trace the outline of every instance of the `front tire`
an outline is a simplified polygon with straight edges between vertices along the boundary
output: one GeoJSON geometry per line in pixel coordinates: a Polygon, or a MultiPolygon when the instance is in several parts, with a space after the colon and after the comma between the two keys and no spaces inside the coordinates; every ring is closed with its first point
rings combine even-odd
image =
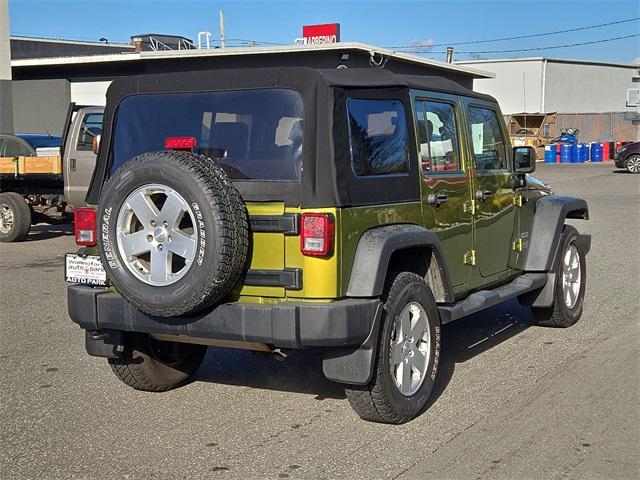
{"type": "Polygon", "coordinates": [[[125,384],[137,390],[153,392],[163,392],[177,387],[187,382],[197,370],[202,362],[207,350],[207,346],[172,342],[157,341],[145,334],[132,334],[129,344],[121,358],[107,359],[114,374],[125,384]]]}
{"type": "Polygon", "coordinates": [[[21,241],[26,239],[31,227],[31,208],[20,194],[13,192],[0,193],[0,242],[7,242],[21,241]]]}
{"type": "Polygon", "coordinates": [[[575,324],[582,315],[586,282],[586,264],[585,257],[576,245],[578,234],[575,228],[565,225],[564,240],[559,261],[556,267],[556,282],[554,296],[554,303],[551,307],[539,308],[532,308],[535,319],[539,325],[547,327],[566,328],[575,324]]]}
{"type": "Polygon", "coordinates": [[[426,404],[434,385],[440,354],[440,324],[438,310],[432,293],[422,277],[412,272],[403,272],[391,275],[387,282],[382,299],[385,303],[373,377],[368,385],[351,385],[345,388],[347,397],[352,407],[360,417],[368,421],[397,424],[405,423],[418,415],[426,404]]]}
{"type": "Polygon", "coordinates": [[[640,155],[632,155],[626,159],[625,163],[625,167],[629,173],[638,174],[640,174],[640,155]]]}

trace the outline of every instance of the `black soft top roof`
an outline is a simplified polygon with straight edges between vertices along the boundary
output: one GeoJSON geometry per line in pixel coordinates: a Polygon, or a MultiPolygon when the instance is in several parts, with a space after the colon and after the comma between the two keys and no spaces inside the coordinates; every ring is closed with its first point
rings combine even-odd
{"type": "Polygon", "coordinates": [[[493,97],[470,90],[459,83],[444,76],[424,75],[410,75],[398,74],[388,70],[377,68],[351,68],[347,69],[318,69],[317,71],[325,81],[326,85],[331,87],[362,88],[405,87],[416,89],[442,92],[494,101],[493,97]]]}
{"type": "MultiPolygon", "coordinates": [[[[341,110],[345,92],[351,92],[355,95],[373,95],[377,98],[392,97],[401,98],[405,106],[408,125],[412,122],[409,88],[448,93],[494,101],[492,97],[474,92],[452,79],[442,76],[405,75],[374,67],[363,68],[325,69],[306,67],[285,67],[214,69],[204,67],[195,70],[136,75],[119,78],[112,83],[107,92],[107,102],[103,124],[103,133],[93,178],[87,198],[89,203],[98,203],[103,183],[108,179],[111,166],[112,134],[119,104],[126,97],[139,94],[185,93],[262,88],[289,88],[298,91],[304,100],[305,110],[304,114],[305,136],[303,147],[303,177],[301,183],[264,182],[235,182],[244,198],[248,200],[284,200],[286,204],[313,207],[369,204],[376,199],[383,203],[418,198],[417,182],[408,189],[404,185],[376,184],[381,180],[358,181],[365,186],[351,192],[341,183],[353,174],[344,159],[348,154],[346,134],[347,130],[345,113],[341,110]],[[364,198],[361,192],[376,192],[378,188],[387,189],[387,197],[364,198]]],[[[417,165],[417,160],[412,159],[412,165],[417,165]]]]}

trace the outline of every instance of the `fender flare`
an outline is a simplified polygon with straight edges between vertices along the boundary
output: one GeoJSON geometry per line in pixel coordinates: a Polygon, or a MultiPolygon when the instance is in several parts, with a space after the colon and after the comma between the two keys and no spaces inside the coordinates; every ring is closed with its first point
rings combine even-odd
{"type": "Polygon", "coordinates": [[[429,269],[436,267],[442,286],[442,302],[454,302],[454,297],[442,247],[438,238],[433,232],[421,226],[413,224],[395,224],[372,228],[364,232],[360,238],[352,266],[350,278],[346,294],[349,297],[376,297],[382,294],[390,259],[393,253],[405,249],[417,247],[428,248],[432,253],[431,262],[429,269]]]}
{"type": "Polygon", "coordinates": [[[525,272],[549,272],[553,269],[553,265],[563,232],[564,222],[568,218],[589,220],[589,210],[586,200],[568,196],[551,195],[540,198],[536,203],[535,211],[528,253],[524,268],[525,272]]]}

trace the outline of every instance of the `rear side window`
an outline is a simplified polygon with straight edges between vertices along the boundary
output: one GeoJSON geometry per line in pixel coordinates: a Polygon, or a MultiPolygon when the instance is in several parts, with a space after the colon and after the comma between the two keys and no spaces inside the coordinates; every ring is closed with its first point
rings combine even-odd
{"type": "Polygon", "coordinates": [[[76,147],[76,150],[83,151],[92,151],[93,145],[93,140],[96,136],[101,134],[102,131],[103,113],[95,113],[93,114],[86,114],[82,120],[82,121],[76,147]]]}
{"type": "Polygon", "coordinates": [[[347,105],[349,127],[351,160],[354,173],[358,176],[370,176],[394,174],[405,174],[409,172],[409,156],[406,119],[404,108],[400,100],[384,99],[360,99],[348,98],[347,105]]]}
{"type": "Polygon", "coordinates": [[[287,89],[258,89],[214,92],[136,95],[124,99],[118,107],[114,139],[112,172],[129,159],[142,153],[163,150],[165,137],[196,137],[195,152],[208,156],[224,170],[231,179],[247,181],[276,181],[299,182],[302,169],[303,121],[303,104],[301,96],[297,92],[287,89]]]}

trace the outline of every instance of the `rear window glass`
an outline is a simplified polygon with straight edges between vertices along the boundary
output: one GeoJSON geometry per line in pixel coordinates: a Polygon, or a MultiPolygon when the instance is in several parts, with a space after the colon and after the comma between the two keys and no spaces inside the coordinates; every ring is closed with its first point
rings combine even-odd
{"type": "Polygon", "coordinates": [[[348,98],[347,103],[350,137],[350,149],[353,172],[358,176],[369,176],[391,174],[409,173],[409,157],[408,152],[406,119],[403,104],[398,100],[388,100],[358,99],[348,98]]]}
{"type": "Polygon", "coordinates": [[[258,89],[237,91],[142,95],[131,96],[123,100],[118,107],[114,139],[112,172],[129,159],[144,152],[163,150],[165,137],[196,137],[196,152],[207,156],[223,168],[229,177],[236,180],[284,181],[295,182],[300,180],[302,165],[303,117],[303,102],[298,92],[286,89],[258,89]]]}

